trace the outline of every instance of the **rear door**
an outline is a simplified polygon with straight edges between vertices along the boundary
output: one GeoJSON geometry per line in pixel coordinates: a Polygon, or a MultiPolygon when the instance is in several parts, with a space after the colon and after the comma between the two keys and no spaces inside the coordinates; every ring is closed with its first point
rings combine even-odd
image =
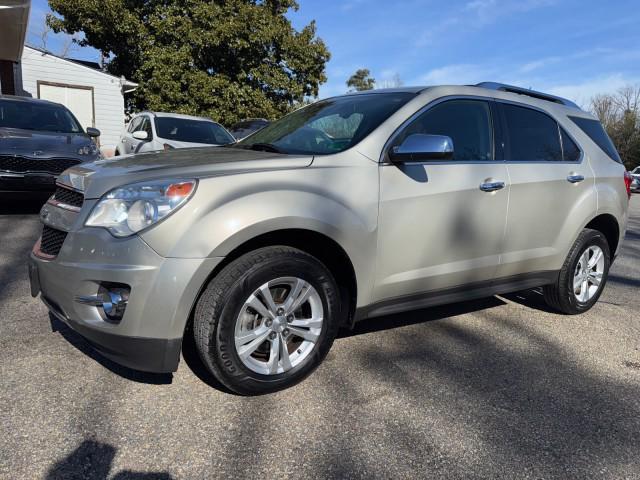
{"type": "Polygon", "coordinates": [[[508,183],[506,167],[495,149],[494,142],[492,102],[488,99],[454,98],[441,101],[428,107],[407,124],[391,142],[391,146],[398,144],[407,136],[414,133],[445,135],[452,138],[454,145],[454,159],[445,161],[430,161],[408,164],[381,164],[378,260],[374,296],[376,301],[469,285],[478,282],[489,282],[494,278],[501,253],[506,219],[508,183]],[[482,187],[493,183],[503,185],[492,191],[484,191],[482,187]]]}
{"type": "Polygon", "coordinates": [[[560,269],[568,252],[583,224],[596,210],[596,197],[594,193],[594,177],[588,161],[576,142],[558,122],[547,113],[529,106],[507,102],[499,101],[498,106],[503,124],[506,163],[510,180],[509,207],[505,237],[505,246],[497,276],[508,277],[513,275],[552,272],[560,269]]]}

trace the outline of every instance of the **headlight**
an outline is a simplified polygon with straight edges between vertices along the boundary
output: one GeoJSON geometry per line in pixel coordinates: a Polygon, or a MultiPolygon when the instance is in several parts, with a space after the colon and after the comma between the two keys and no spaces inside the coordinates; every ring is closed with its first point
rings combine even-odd
{"type": "Polygon", "coordinates": [[[86,226],[107,228],[115,237],[126,237],[147,228],[165,218],[187,202],[194,192],[197,184],[197,180],[174,180],[163,180],[133,184],[117,188],[104,195],[94,207],[89,217],[85,223],[86,226]]]}
{"type": "Polygon", "coordinates": [[[93,155],[97,154],[99,150],[96,144],[92,142],[90,144],[83,147],[80,147],[77,152],[80,155],[93,155]]]}

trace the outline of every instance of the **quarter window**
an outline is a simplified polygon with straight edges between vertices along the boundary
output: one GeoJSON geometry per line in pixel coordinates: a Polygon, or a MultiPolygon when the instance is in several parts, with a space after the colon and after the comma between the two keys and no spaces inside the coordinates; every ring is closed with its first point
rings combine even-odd
{"type": "Polygon", "coordinates": [[[450,100],[438,104],[430,108],[408,125],[394,142],[394,145],[400,145],[409,135],[418,134],[445,135],[452,139],[454,146],[453,161],[488,161],[493,159],[493,145],[490,108],[487,102],[479,100],[450,100]]]}
{"type": "Polygon", "coordinates": [[[595,143],[611,158],[618,163],[623,163],[613,143],[607,134],[602,125],[599,121],[593,119],[571,116],[569,118],[585,133],[589,136],[591,140],[595,143]]]}
{"type": "Polygon", "coordinates": [[[502,104],[507,130],[508,145],[506,159],[512,161],[563,161],[563,156],[558,125],[556,121],[544,113],[528,108],[507,104],[502,104]]]}

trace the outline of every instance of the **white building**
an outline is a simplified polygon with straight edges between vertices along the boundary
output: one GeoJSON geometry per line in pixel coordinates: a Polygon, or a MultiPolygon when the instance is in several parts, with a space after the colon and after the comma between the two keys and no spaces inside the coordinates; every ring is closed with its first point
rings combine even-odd
{"type": "Polygon", "coordinates": [[[102,152],[108,156],[112,155],[125,123],[125,94],[134,91],[137,84],[104,72],[91,66],[89,62],[82,62],[59,57],[25,45],[22,55],[21,64],[22,89],[33,97],[61,103],[71,110],[83,127],[96,127],[102,132],[99,141],[102,152]]]}

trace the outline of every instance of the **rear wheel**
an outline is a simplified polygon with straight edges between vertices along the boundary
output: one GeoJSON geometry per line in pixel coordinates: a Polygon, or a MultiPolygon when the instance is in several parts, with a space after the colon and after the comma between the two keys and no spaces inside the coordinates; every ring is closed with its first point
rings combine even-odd
{"type": "Polygon", "coordinates": [[[601,294],[607,279],[610,263],[610,252],[608,242],[601,232],[585,228],[581,233],[571,249],[555,283],[544,287],[544,296],[548,305],[566,314],[577,314],[589,310],[596,302],[601,294]]]}
{"type": "Polygon", "coordinates": [[[277,246],[263,248],[247,254],[229,264],[210,282],[198,301],[194,318],[194,333],[197,350],[207,368],[220,382],[237,393],[251,395],[269,393],[294,385],[313,371],[327,354],[335,337],[339,324],[340,310],[338,290],[332,275],[325,266],[312,256],[294,248],[277,246]]]}

